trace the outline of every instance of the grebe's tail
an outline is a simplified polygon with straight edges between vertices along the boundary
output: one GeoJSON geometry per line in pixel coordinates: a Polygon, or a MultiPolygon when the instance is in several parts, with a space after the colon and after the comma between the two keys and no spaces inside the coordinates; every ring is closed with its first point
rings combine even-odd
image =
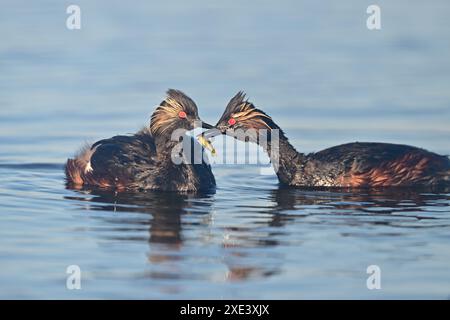
{"type": "Polygon", "coordinates": [[[83,185],[85,178],[86,174],[92,171],[90,160],[92,155],[95,151],[95,149],[92,149],[90,144],[86,144],[85,146],[81,148],[79,152],[76,154],[74,159],[68,159],[65,166],[66,182],[70,184],[79,185],[83,185]]]}

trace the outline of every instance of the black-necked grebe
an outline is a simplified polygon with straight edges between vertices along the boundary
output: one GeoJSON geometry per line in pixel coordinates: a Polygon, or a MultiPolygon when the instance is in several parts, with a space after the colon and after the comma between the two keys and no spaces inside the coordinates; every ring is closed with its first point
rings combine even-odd
{"type": "Polygon", "coordinates": [[[252,103],[245,99],[245,95],[240,91],[236,96],[231,99],[215,128],[205,132],[204,137],[208,138],[218,134],[227,134],[241,140],[259,143],[267,151],[272,162],[278,164],[276,172],[281,183],[288,186],[305,187],[370,187],[405,186],[413,187],[422,186],[450,186],[450,158],[415,147],[403,145],[383,143],[352,143],[336,146],[316,153],[304,154],[297,152],[288,140],[283,132],[266,113],[256,108],[252,103]],[[274,129],[278,129],[278,153],[274,151],[272,138],[274,129]],[[262,128],[267,131],[268,140],[262,144],[259,132],[262,128]],[[245,132],[253,128],[253,134],[237,134],[238,131],[245,132]]]}
{"type": "Polygon", "coordinates": [[[200,121],[197,107],[193,100],[180,91],[171,89],[167,93],[167,97],[156,109],[151,118],[150,126],[131,136],[117,136],[99,141],[82,149],[74,159],[68,159],[65,169],[67,182],[70,187],[80,188],[84,186],[106,188],[120,191],[125,190],[197,191],[207,191],[215,188],[215,180],[209,164],[205,162],[203,157],[198,162],[188,161],[176,164],[172,159],[172,150],[181,142],[173,140],[172,133],[178,129],[190,131],[201,122],[203,128],[212,128],[212,126],[200,121]]]}

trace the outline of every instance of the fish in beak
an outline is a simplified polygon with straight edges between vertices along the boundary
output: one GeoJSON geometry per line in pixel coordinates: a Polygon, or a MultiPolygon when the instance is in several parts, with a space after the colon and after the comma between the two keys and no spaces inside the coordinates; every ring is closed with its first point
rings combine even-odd
{"type": "Polygon", "coordinates": [[[216,151],[214,147],[209,139],[205,138],[203,134],[201,134],[197,136],[197,139],[202,146],[206,149],[210,151],[212,156],[216,156],[216,151]]]}
{"type": "Polygon", "coordinates": [[[215,127],[207,123],[202,123],[202,128],[207,129],[209,129],[208,130],[201,134],[197,135],[197,139],[202,146],[206,149],[210,151],[212,156],[216,156],[216,151],[210,140],[210,139],[205,136],[205,133],[209,131],[216,130],[215,127]]]}

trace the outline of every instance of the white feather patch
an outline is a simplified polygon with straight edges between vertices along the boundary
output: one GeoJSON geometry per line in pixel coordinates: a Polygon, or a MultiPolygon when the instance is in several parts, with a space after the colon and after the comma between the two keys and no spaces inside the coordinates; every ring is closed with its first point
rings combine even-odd
{"type": "Polygon", "coordinates": [[[86,165],[85,170],[85,174],[93,171],[93,169],[91,165],[91,164],[90,160],[86,165]]]}

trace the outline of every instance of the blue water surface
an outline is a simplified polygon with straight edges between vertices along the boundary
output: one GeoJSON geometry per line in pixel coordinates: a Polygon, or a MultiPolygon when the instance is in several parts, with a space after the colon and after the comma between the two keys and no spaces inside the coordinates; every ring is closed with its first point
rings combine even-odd
{"type": "Polygon", "coordinates": [[[84,143],[119,134],[132,133],[147,125],[150,115],[169,87],[183,90],[197,102],[202,119],[215,124],[229,99],[239,90],[245,90],[252,101],[273,117],[300,152],[312,152],[338,144],[355,141],[377,141],[414,145],[442,154],[450,155],[450,3],[446,1],[376,1],[381,8],[382,30],[370,31],[366,26],[368,1],[163,1],[75,1],[81,7],[81,30],[66,29],[68,2],[2,0],[0,16],[0,298],[39,299],[117,298],[158,299],[197,299],[426,298],[447,299],[450,294],[450,194],[445,192],[401,191],[331,191],[293,190],[280,188],[275,175],[261,175],[257,165],[213,165],[218,187],[214,194],[186,195],[154,193],[119,194],[97,191],[77,191],[65,189],[63,164],[84,143]],[[78,265],[82,271],[81,290],[66,289],[67,266],[78,265]],[[368,290],[366,283],[369,265],[379,265],[381,272],[381,290],[368,290]]]}

